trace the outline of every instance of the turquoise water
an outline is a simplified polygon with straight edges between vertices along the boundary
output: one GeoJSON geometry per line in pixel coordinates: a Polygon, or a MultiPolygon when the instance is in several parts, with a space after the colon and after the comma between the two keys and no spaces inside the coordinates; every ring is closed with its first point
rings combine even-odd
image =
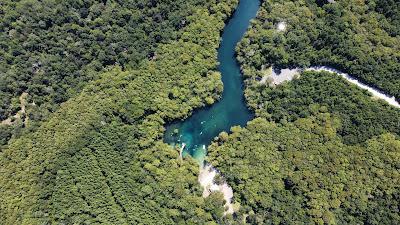
{"type": "Polygon", "coordinates": [[[249,26],[250,20],[254,18],[260,5],[259,0],[241,0],[233,16],[225,27],[222,36],[222,40],[218,52],[218,60],[220,64],[218,68],[222,75],[222,80],[224,85],[224,89],[221,100],[214,104],[210,107],[206,107],[195,111],[192,116],[185,120],[173,123],[167,126],[164,139],[167,143],[175,145],[185,143],[184,155],[189,154],[201,163],[206,155],[206,148],[211,142],[220,132],[225,131],[229,132],[230,128],[237,125],[245,126],[247,122],[253,118],[253,113],[249,111],[244,100],[243,89],[243,78],[238,64],[235,57],[235,48],[237,44],[241,39],[249,26]]]}

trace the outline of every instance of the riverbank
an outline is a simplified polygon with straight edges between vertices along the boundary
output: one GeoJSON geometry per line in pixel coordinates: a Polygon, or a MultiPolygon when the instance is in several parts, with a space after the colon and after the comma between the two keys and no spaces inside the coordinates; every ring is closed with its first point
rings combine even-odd
{"type": "Polygon", "coordinates": [[[200,173],[198,179],[199,183],[203,188],[203,192],[202,197],[206,198],[213,192],[221,192],[225,201],[225,211],[223,215],[232,214],[237,210],[232,202],[233,194],[233,190],[227,183],[221,174],[210,164],[206,164],[200,168],[200,173]]]}
{"type": "Polygon", "coordinates": [[[218,134],[224,131],[228,131],[234,126],[244,126],[254,117],[254,113],[248,109],[244,96],[244,88],[243,77],[235,55],[235,49],[238,43],[248,29],[251,20],[255,17],[260,6],[259,0],[241,0],[234,13],[226,25],[223,31],[219,48],[218,49],[218,60],[219,64],[218,69],[222,75],[223,91],[220,100],[209,106],[195,110],[191,116],[183,121],[176,121],[166,126],[166,130],[164,136],[164,141],[172,145],[180,145],[185,142],[186,146],[182,156],[188,154],[199,161],[203,160],[207,152],[203,149],[210,144],[218,134]]]}
{"type": "Polygon", "coordinates": [[[378,99],[381,99],[388,103],[388,104],[397,108],[400,108],[400,103],[396,101],[395,96],[390,96],[374,88],[362,83],[350,75],[342,72],[333,68],[324,66],[315,66],[304,69],[294,68],[296,69],[283,69],[276,71],[272,68],[268,69],[266,73],[261,80],[260,83],[267,83],[273,85],[279,85],[285,81],[289,81],[293,79],[297,76],[303,71],[330,72],[328,73],[336,74],[342,77],[351,83],[362,89],[366,90],[378,99]]]}
{"type": "Polygon", "coordinates": [[[311,67],[307,69],[304,70],[307,71],[316,71],[318,72],[323,71],[333,73],[338,75],[342,77],[352,84],[354,84],[360,88],[366,90],[372,94],[375,98],[381,99],[387,102],[388,104],[393,106],[397,108],[400,108],[400,104],[396,100],[394,96],[390,96],[374,88],[360,82],[356,79],[350,75],[337,70],[336,69],[324,66],[319,66],[321,67],[311,67]]]}
{"type": "Polygon", "coordinates": [[[171,124],[167,125],[164,137],[164,141],[174,146],[180,146],[180,156],[184,157],[188,154],[201,164],[198,180],[203,189],[203,197],[206,198],[213,192],[221,192],[225,201],[225,210],[224,214],[233,214],[235,210],[235,204],[232,203],[233,191],[216,169],[210,165],[203,162],[207,152],[206,147],[223,131],[229,132],[232,126],[244,126],[254,117],[254,113],[248,109],[244,96],[244,89],[243,76],[236,58],[235,51],[236,46],[248,29],[251,20],[255,17],[260,6],[259,0],[240,0],[238,5],[234,13],[226,25],[222,33],[220,45],[218,51],[218,60],[219,64],[218,69],[222,75],[223,89],[221,99],[217,102],[209,106],[194,111],[192,116],[183,121],[178,121],[171,124]]]}

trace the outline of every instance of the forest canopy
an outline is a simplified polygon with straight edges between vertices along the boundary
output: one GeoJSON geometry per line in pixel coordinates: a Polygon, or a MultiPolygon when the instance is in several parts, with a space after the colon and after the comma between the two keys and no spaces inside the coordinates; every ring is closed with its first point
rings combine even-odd
{"type": "Polygon", "coordinates": [[[327,72],[313,72],[309,71],[301,74],[299,78],[275,87],[264,84],[261,84],[257,81],[249,81],[245,93],[249,106],[255,111],[257,116],[279,123],[293,122],[299,118],[306,118],[321,109],[325,112],[329,112],[339,118],[341,122],[337,132],[346,144],[355,144],[360,143],[377,135],[389,132],[400,135],[400,110],[388,104],[382,100],[375,99],[367,92],[348,82],[343,78],[337,75],[327,72]]]}
{"type": "Polygon", "coordinates": [[[365,83],[377,88],[400,100],[400,25],[399,21],[400,5],[398,1],[391,0],[387,1],[373,0],[360,1],[356,0],[342,1],[334,1],[330,4],[327,0],[307,1],[268,0],[263,2],[257,17],[249,31],[238,48],[238,59],[246,76],[261,76],[260,71],[263,67],[290,68],[295,67],[306,68],[312,66],[329,66],[352,75],[365,83]],[[277,30],[278,23],[285,23],[285,29],[281,31],[277,30]]]}
{"type": "Polygon", "coordinates": [[[201,4],[187,2],[181,7],[189,7],[192,14],[186,17],[187,26],[171,34],[177,38],[164,43],[159,43],[154,51],[157,56],[151,59],[145,59],[136,67],[123,70],[119,65],[102,73],[83,88],[82,92],[64,103],[34,132],[26,133],[17,138],[12,138],[0,152],[0,213],[1,224],[82,224],[86,223],[123,224],[177,224],[181,223],[202,224],[227,219],[222,217],[223,203],[221,196],[217,194],[208,199],[201,198],[201,186],[197,183],[198,165],[192,160],[181,161],[177,151],[162,142],[163,123],[185,117],[196,107],[205,106],[207,98],[217,99],[221,91],[220,75],[217,71],[217,50],[224,21],[231,13],[238,1],[208,1],[201,4]]]}
{"type": "Polygon", "coordinates": [[[327,65],[351,74],[365,82],[399,98],[400,46],[399,4],[394,0],[337,1],[315,0],[294,1],[278,0],[264,0],[257,16],[237,50],[239,62],[245,76],[245,95],[248,106],[256,115],[245,127],[232,127],[230,133],[222,132],[210,146],[207,160],[221,173],[217,182],[226,181],[233,188],[235,205],[239,210],[232,215],[224,215],[224,201],[220,192],[202,198],[202,187],[198,184],[199,165],[189,157],[181,161],[178,149],[163,143],[164,125],[173,121],[187,118],[194,110],[218,100],[223,89],[217,58],[221,32],[237,4],[238,0],[160,0],[105,1],[83,0],[28,0],[14,1],[0,2],[0,147],[0,224],[294,224],[398,224],[400,220],[400,111],[333,74],[322,72],[303,72],[294,80],[275,86],[259,82],[265,68],[308,67],[312,65],[327,65]],[[285,22],[286,26],[281,32],[275,28],[279,22],[285,22]]]}
{"type": "Polygon", "coordinates": [[[233,133],[227,137],[221,138],[209,147],[209,158],[212,164],[217,167],[234,190],[234,199],[241,204],[239,216],[241,220],[251,224],[397,224],[400,220],[399,212],[400,202],[400,175],[399,171],[400,141],[390,134],[383,134],[370,139],[359,145],[347,145],[343,143],[336,133],[340,121],[328,113],[317,112],[308,118],[302,118],[290,123],[282,124],[270,122],[262,118],[258,118],[250,122],[246,128],[236,127],[232,128],[233,133]]]}
{"type": "Polygon", "coordinates": [[[256,118],[248,123],[246,127],[232,127],[230,136],[222,132],[209,148],[208,159],[221,173],[234,191],[234,200],[241,204],[240,210],[236,215],[238,220],[251,224],[397,224],[400,220],[399,204],[400,176],[399,172],[400,146],[399,135],[400,127],[400,110],[374,97],[337,75],[325,72],[302,72],[293,80],[277,85],[259,82],[266,75],[265,69],[272,66],[277,69],[297,67],[301,69],[313,66],[328,66],[350,74],[364,82],[399,98],[400,83],[399,30],[398,3],[394,1],[294,1],[272,0],[263,2],[256,19],[237,49],[238,59],[245,77],[245,96],[250,108],[255,111],[256,118]],[[280,23],[285,24],[278,29],[280,23]]]}
{"type": "Polygon", "coordinates": [[[16,115],[21,108],[19,98],[23,93],[27,93],[25,113],[21,113],[22,120],[18,120],[12,123],[3,123],[0,128],[2,135],[0,144],[4,144],[12,135],[19,135],[23,127],[29,127],[29,132],[38,127],[41,121],[47,120],[50,114],[58,109],[59,105],[79,93],[89,81],[96,80],[109,67],[117,65],[123,68],[137,68],[146,59],[153,59],[157,57],[155,52],[158,44],[178,39],[178,32],[191,22],[186,18],[193,14],[199,5],[205,8],[213,8],[213,2],[201,0],[154,1],[150,0],[116,1],[99,1],[89,0],[81,1],[71,0],[65,1],[51,0],[45,1],[31,0],[13,1],[7,0],[0,3],[0,123],[16,115]]]}

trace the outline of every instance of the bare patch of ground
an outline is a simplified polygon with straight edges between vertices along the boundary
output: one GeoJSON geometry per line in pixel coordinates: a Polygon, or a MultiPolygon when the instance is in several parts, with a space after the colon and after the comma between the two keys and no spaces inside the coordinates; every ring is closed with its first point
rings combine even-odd
{"type": "MultiPolygon", "coordinates": [[[[5,120],[1,121],[1,125],[10,125],[14,124],[17,120],[22,118],[25,114],[24,124],[27,125],[28,121],[28,117],[26,115],[26,105],[28,104],[26,99],[28,95],[29,94],[25,92],[21,94],[21,95],[19,98],[20,103],[20,107],[21,109],[14,115],[5,120]]],[[[32,104],[34,104],[33,102],[32,104]]]]}
{"type": "Polygon", "coordinates": [[[286,69],[276,70],[271,67],[267,69],[266,69],[263,71],[264,75],[260,82],[261,83],[266,83],[273,86],[278,85],[284,82],[285,81],[289,81],[298,76],[299,76],[300,72],[299,69],[286,69]]]}
{"type": "Polygon", "coordinates": [[[209,196],[212,192],[220,192],[223,194],[225,202],[225,206],[226,210],[224,213],[225,215],[230,214],[232,214],[239,209],[237,205],[232,203],[233,191],[231,187],[227,184],[225,180],[222,179],[222,182],[216,182],[216,177],[219,176],[223,178],[221,174],[214,168],[210,165],[208,164],[206,165],[200,169],[200,172],[198,180],[200,184],[203,188],[203,197],[205,198],[209,196]]]}

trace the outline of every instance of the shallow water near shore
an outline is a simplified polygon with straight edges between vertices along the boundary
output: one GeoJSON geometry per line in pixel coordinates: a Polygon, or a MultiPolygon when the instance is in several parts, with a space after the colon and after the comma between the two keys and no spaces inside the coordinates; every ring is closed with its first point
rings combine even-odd
{"type": "Polygon", "coordinates": [[[231,127],[237,125],[244,126],[247,122],[253,118],[253,113],[247,108],[243,93],[244,88],[242,75],[237,61],[235,57],[235,48],[237,44],[242,38],[250,24],[250,20],[254,18],[260,5],[259,0],[240,0],[233,16],[225,27],[222,36],[222,40],[218,52],[218,60],[220,64],[218,68],[222,75],[222,79],[224,88],[221,99],[210,107],[207,107],[194,111],[193,115],[186,120],[173,123],[167,126],[164,138],[165,142],[175,145],[187,144],[182,155],[189,154],[202,164],[206,153],[206,148],[211,142],[220,132],[225,131],[229,132],[231,127]]]}

